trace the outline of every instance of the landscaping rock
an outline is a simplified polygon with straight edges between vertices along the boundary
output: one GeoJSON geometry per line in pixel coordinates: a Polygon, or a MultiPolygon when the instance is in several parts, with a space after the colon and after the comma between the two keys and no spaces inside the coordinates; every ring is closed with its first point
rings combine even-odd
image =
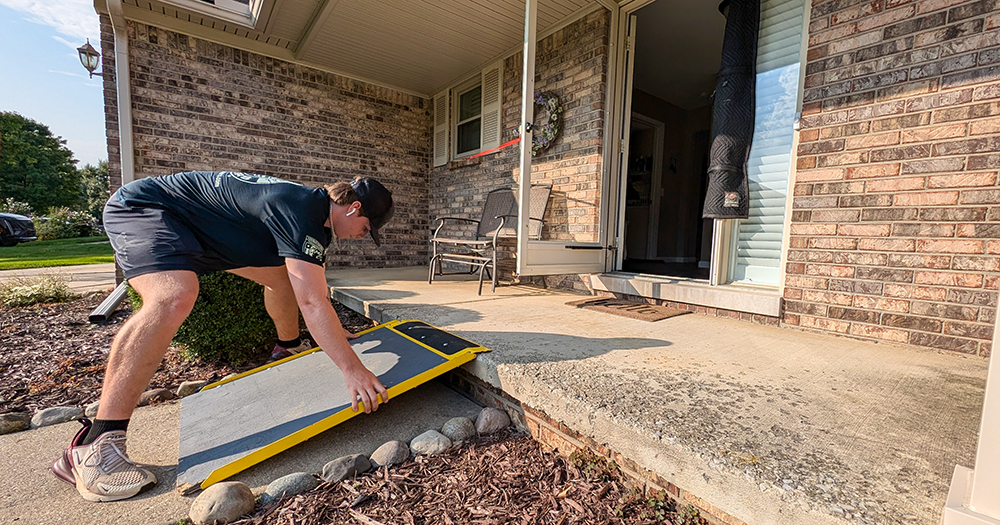
{"type": "Polygon", "coordinates": [[[198,392],[202,388],[208,384],[208,381],[185,381],[180,384],[176,392],[177,397],[184,397],[198,392]]]}
{"type": "Polygon", "coordinates": [[[410,456],[410,448],[405,442],[399,441],[389,441],[380,446],[370,457],[373,468],[379,468],[383,466],[392,466],[406,462],[410,456]]]}
{"type": "Polygon", "coordinates": [[[510,419],[506,412],[491,407],[487,407],[482,410],[478,416],[475,425],[477,432],[481,435],[488,435],[508,427],[510,424],[510,419]]]}
{"type": "Polygon", "coordinates": [[[26,412],[14,412],[0,415],[0,435],[21,431],[30,428],[32,417],[30,413],[26,412]]]}
{"type": "Polygon", "coordinates": [[[171,400],[175,398],[175,395],[170,390],[163,388],[158,389],[154,389],[143,392],[139,399],[138,406],[145,406],[151,403],[159,403],[171,400]]]}
{"type": "Polygon", "coordinates": [[[443,452],[452,446],[451,440],[436,430],[429,430],[414,438],[410,443],[410,448],[414,454],[427,454],[431,455],[443,452]]]}
{"type": "Polygon", "coordinates": [[[224,524],[235,520],[253,511],[254,507],[254,497],[249,487],[242,482],[222,482],[210,486],[201,493],[192,504],[189,515],[195,525],[224,524]]]}
{"type": "Polygon", "coordinates": [[[448,437],[452,442],[456,443],[461,442],[476,436],[477,432],[475,425],[468,417],[457,417],[447,421],[441,429],[441,433],[448,437]]]}
{"type": "Polygon", "coordinates": [[[99,406],[99,400],[91,403],[85,408],[84,413],[86,417],[92,418],[96,418],[99,406]]]}
{"type": "Polygon", "coordinates": [[[322,476],[323,480],[327,482],[338,482],[361,473],[366,472],[371,469],[371,462],[364,454],[356,454],[338,458],[326,464],[323,469],[322,476]]]}
{"type": "Polygon", "coordinates": [[[275,501],[315,489],[319,484],[319,480],[314,474],[302,472],[298,472],[281,477],[275,480],[269,484],[260,499],[260,504],[263,506],[275,501]]]}
{"type": "Polygon", "coordinates": [[[84,417],[84,412],[82,408],[78,407],[51,407],[35,413],[31,420],[30,424],[31,428],[36,428],[65,422],[78,419],[84,417]]]}

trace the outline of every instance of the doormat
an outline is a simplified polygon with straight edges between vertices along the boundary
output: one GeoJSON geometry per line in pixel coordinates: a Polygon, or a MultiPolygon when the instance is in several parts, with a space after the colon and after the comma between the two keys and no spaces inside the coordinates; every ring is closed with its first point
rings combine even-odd
{"type": "Polygon", "coordinates": [[[691,311],[663,306],[629,301],[613,298],[597,298],[574,301],[566,303],[568,305],[590,310],[612,314],[635,319],[653,322],[680,315],[691,313],[691,311]]]}

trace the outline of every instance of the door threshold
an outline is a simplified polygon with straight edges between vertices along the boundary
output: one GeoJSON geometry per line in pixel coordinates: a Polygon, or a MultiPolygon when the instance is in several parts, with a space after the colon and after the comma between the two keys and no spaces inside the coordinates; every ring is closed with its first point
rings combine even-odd
{"type": "Polygon", "coordinates": [[[761,315],[772,317],[781,317],[782,299],[779,289],[774,288],[763,288],[734,284],[713,286],[706,280],[620,272],[590,274],[590,285],[592,289],[621,294],[630,295],[761,315]]]}

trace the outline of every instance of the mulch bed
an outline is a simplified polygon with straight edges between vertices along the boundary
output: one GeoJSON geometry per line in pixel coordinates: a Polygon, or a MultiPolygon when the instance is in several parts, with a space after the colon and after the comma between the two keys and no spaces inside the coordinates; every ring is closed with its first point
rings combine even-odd
{"type": "MultiPolygon", "coordinates": [[[[107,356],[113,337],[132,312],[128,301],[123,301],[111,318],[104,324],[94,325],[88,322],[89,313],[106,297],[105,293],[92,293],[72,302],[7,309],[0,307],[0,413],[23,411],[31,412],[55,406],[85,406],[99,398],[107,356]]],[[[185,359],[177,348],[171,347],[150,383],[150,388],[176,388],[182,381],[203,380],[214,381],[233,373],[243,372],[266,363],[269,357],[269,349],[263,349],[258,357],[241,367],[222,366],[185,359]]],[[[371,321],[339,304],[334,304],[345,328],[356,332],[373,326],[371,321]]]]}
{"type": "Polygon", "coordinates": [[[480,524],[622,524],[705,523],[695,516],[681,516],[672,501],[661,496],[645,495],[622,482],[616,467],[602,458],[585,453],[577,453],[567,459],[545,451],[528,435],[514,431],[504,431],[490,436],[485,436],[436,456],[420,456],[407,464],[366,474],[352,480],[322,484],[317,489],[260,509],[251,517],[236,521],[233,525],[316,525],[358,523],[363,525],[480,524]]]}

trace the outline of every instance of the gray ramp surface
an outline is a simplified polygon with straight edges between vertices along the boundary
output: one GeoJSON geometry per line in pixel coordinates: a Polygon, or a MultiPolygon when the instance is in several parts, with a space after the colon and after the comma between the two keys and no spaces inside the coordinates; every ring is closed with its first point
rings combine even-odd
{"type": "MultiPolygon", "coordinates": [[[[211,387],[182,400],[177,485],[185,489],[205,488],[363,412],[353,413],[343,375],[329,357],[321,351],[313,351],[257,370],[235,380],[211,387]]],[[[470,360],[481,347],[419,322],[386,324],[351,341],[352,347],[366,367],[373,372],[390,392],[390,398],[470,360]],[[422,340],[451,353],[440,352],[416,341],[422,340]],[[395,329],[407,332],[410,338],[403,335],[395,329]]]]}

